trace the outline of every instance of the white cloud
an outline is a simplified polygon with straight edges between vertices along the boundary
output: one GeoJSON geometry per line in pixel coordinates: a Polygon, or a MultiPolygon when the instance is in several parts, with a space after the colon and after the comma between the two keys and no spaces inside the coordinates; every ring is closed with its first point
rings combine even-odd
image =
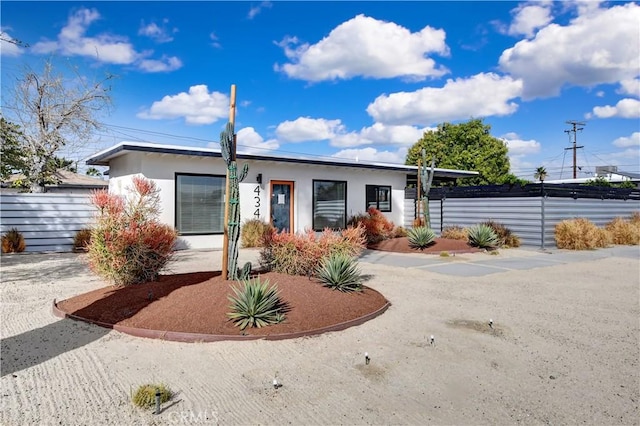
{"type": "Polygon", "coordinates": [[[211,39],[211,46],[215,48],[221,48],[222,46],[219,42],[216,34],[212,32],[212,33],[209,34],[209,38],[211,39]]]}
{"type": "Polygon", "coordinates": [[[182,63],[180,59],[174,56],[170,57],[163,55],[161,59],[157,60],[153,59],[145,59],[141,60],[138,64],[139,69],[148,72],[166,72],[173,71],[182,67],[182,63]]]}
{"type": "Polygon", "coordinates": [[[621,148],[640,147],[640,132],[634,132],[631,136],[627,137],[621,137],[613,141],[613,145],[617,147],[621,148]]]}
{"type": "Polygon", "coordinates": [[[245,127],[237,132],[237,140],[238,148],[237,146],[238,152],[262,154],[267,154],[271,151],[275,150],[279,148],[278,140],[272,139],[266,141],[257,133],[253,127],[245,127]]]}
{"type": "Polygon", "coordinates": [[[31,50],[35,53],[46,54],[57,52],[66,56],[82,56],[92,58],[99,62],[122,65],[134,65],[147,72],[166,71],[179,68],[181,64],[177,58],[165,58],[158,60],[147,59],[154,51],[137,52],[132,44],[128,41],[127,37],[108,34],[100,34],[94,37],[89,37],[85,35],[90,25],[101,17],[96,9],[83,8],[69,16],[67,23],[59,33],[56,41],[47,40],[36,43],[31,50]]]}
{"type": "Polygon", "coordinates": [[[531,180],[533,176],[528,176],[529,171],[534,168],[534,163],[530,160],[531,156],[540,152],[541,144],[534,140],[523,140],[517,133],[507,133],[501,137],[507,146],[511,172],[526,179],[531,180]]]}
{"type": "Polygon", "coordinates": [[[174,40],[170,33],[175,33],[178,29],[169,30],[166,26],[169,20],[165,19],[162,26],[157,25],[154,21],[150,23],[145,25],[144,20],[141,24],[141,26],[138,32],[139,35],[143,35],[149,37],[155,41],[159,43],[164,43],[169,42],[174,40]]]}
{"type": "Polygon", "coordinates": [[[292,78],[315,82],[325,80],[348,79],[358,76],[377,78],[403,77],[414,80],[423,80],[427,77],[438,77],[447,73],[446,68],[438,66],[426,55],[434,53],[447,56],[449,51],[445,41],[445,31],[426,26],[421,31],[413,33],[408,29],[391,22],[381,21],[361,14],[335,27],[326,38],[313,45],[301,44],[296,37],[286,37],[279,45],[284,49],[284,53],[291,62],[280,66],[276,64],[275,69],[283,72],[292,78]]]}
{"type": "Polygon", "coordinates": [[[425,132],[431,128],[418,128],[413,126],[403,125],[396,126],[379,123],[375,123],[373,126],[363,128],[358,132],[352,132],[338,135],[331,139],[330,144],[331,146],[343,148],[377,144],[380,145],[400,145],[411,146],[421,139],[425,132]]]}
{"type": "Polygon", "coordinates": [[[566,26],[551,24],[539,31],[533,39],[520,41],[515,46],[504,51],[499,60],[501,69],[524,81],[523,99],[528,99],[558,95],[564,85],[589,86],[605,83],[612,83],[634,78],[638,75],[638,58],[640,54],[640,43],[631,42],[638,33],[638,22],[640,22],[640,7],[632,2],[607,9],[591,9],[574,19],[566,26]]]}
{"type": "Polygon", "coordinates": [[[503,136],[503,138],[507,146],[510,155],[518,156],[535,154],[539,152],[541,147],[540,143],[534,140],[524,140],[520,138],[517,134],[513,133],[509,133],[503,136]]]}
{"type": "Polygon", "coordinates": [[[252,20],[252,19],[260,13],[263,9],[272,7],[272,3],[269,1],[263,1],[257,6],[251,7],[248,13],[248,19],[252,20]]]}
{"type": "Polygon", "coordinates": [[[513,10],[514,18],[507,31],[509,35],[524,35],[528,37],[533,36],[536,30],[545,26],[552,21],[549,4],[526,4],[513,10]]]}
{"type": "Polygon", "coordinates": [[[395,151],[379,151],[371,147],[360,149],[345,149],[333,154],[333,157],[362,161],[369,161],[383,163],[404,164],[406,159],[407,151],[407,147],[402,147],[395,151]]]}
{"type": "Polygon", "coordinates": [[[507,76],[503,77],[492,73],[481,73],[469,78],[449,79],[443,88],[428,87],[412,92],[401,92],[379,96],[367,108],[367,112],[378,122],[389,124],[428,125],[445,121],[493,116],[501,116],[508,115],[516,111],[518,106],[512,99],[520,96],[522,89],[522,82],[507,76]]]}
{"type": "Polygon", "coordinates": [[[336,120],[316,119],[308,117],[300,117],[293,121],[284,121],[277,126],[276,131],[278,139],[284,142],[298,142],[324,140],[331,139],[336,135],[344,132],[344,127],[340,120],[336,120]]]}
{"type": "Polygon", "coordinates": [[[159,101],[155,101],[149,109],[137,114],[137,118],[148,119],[171,119],[184,117],[186,123],[200,125],[213,123],[218,120],[228,116],[229,99],[227,95],[219,92],[209,92],[206,85],[190,86],[188,93],[182,92],[176,95],[169,95],[165,96],[159,101]]]}
{"type": "Polygon", "coordinates": [[[634,79],[624,80],[620,82],[620,88],[617,92],[621,94],[630,95],[636,97],[640,97],[640,81],[639,77],[634,79]]]}
{"type": "Polygon", "coordinates": [[[0,56],[18,56],[24,52],[24,49],[17,44],[18,43],[13,37],[9,35],[7,31],[3,29],[0,33],[0,56]]]}
{"type": "Polygon", "coordinates": [[[601,118],[621,117],[622,118],[640,118],[640,101],[636,99],[626,98],[621,100],[614,106],[610,106],[610,105],[594,107],[592,115],[601,118]]]}

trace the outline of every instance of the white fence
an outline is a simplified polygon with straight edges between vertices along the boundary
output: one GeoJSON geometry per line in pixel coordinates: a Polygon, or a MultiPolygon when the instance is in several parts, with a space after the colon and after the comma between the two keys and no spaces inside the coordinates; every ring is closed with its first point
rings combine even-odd
{"type": "Polygon", "coordinates": [[[90,226],[94,218],[95,208],[90,204],[88,195],[70,194],[57,194],[46,193],[42,194],[1,194],[0,199],[0,230],[2,234],[14,227],[23,234],[26,244],[26,252],[44,252],[48,251],[63,252],[72,250],[74,237],[77,231],[90,226]]]}
{"type": "MultiPolygon", "coordinates": [[[[640,200],[592,199],[585,198],[581,199],[550,197],[488,197],[486,198],[448,198],[440,200],[430,200],[431,227],[439,234],[444,227],[451,226],[468,227],[487,220],[499,222],[511,229],[513,233],[519,237],[523,245],[545,248],[555,247],[554,231],[555,225],[563,220],[579,217],[586,218],[601,227],[616,217],[630,217],[632,213],[640,211],[640,200]]],[[[411,227],[413,221],[410,212],[415,212],[414,200],[405,199],[405,227],[411,227]]]]}

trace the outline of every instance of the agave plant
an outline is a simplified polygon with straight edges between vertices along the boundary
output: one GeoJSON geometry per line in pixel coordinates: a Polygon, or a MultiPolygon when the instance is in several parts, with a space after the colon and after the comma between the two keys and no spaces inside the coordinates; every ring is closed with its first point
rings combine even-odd
{"type": "Polygon", "coordinates": [[[410,247],[415,248],[422,250],[431,244],[434,240],[436,236],[433,230],[425,226],[421,226],[410,229],[407,236],[410,247]]]}
{"type": "Polygon", "coordinates": [[[227,314],[229,318],[235,321],[237,326],[243,330],[248,327],[260,327],[278,323],[284,321],[284,314],[281,312],[283,308],[283,304],[280,298],[277,286],[269,286],[269,281],[268,279],[261,282],[259,277],[252,280],[248,279],[242,280],[243,286],[239,288],[235,287],[233,289],[235,295],[229,295],[228,297],[231,303],[231,312],[227,314]]]}
{"type": "Polygon", "coordinates": [[[360,271],[357,266],[355,258],[341,253],[336,253],[324,259],[318,269],[317,274],[318,278],[323,285],[330,288],[344,292],[355,291],[360,291],[362,288],[362,276],[360,271]]]}
{"type": "Polygon", "coordinates": [[[484,224],[480,224],[469,228],[468,233],[469,243],[473,246],[481,248],[495,248],[498,244],[498,238],[496,234],[493,229],[489,226],[484,224]]]}

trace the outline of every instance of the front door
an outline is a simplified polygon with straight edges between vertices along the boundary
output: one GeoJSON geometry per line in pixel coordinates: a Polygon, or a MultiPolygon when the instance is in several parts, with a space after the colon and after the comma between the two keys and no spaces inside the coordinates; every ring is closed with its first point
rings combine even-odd
{"type": "Polygon", "coordinates": [[[276,228],[278,232],[284,231],[292,233],[293,228],[293,187],[294,183],[289,181],[271,181],[271,200],[270,205],[271,209],[270,223],[276,228]]]}

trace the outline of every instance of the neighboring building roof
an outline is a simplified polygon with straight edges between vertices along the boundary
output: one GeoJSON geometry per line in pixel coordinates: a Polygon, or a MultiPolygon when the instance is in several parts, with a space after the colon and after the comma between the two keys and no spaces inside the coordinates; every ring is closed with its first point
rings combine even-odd
{"type": "Polygon", "coordinates": [[[578,178],[572,179],[574,178],[547,180],[544,181],[545,184],[555,184],[574,183],[581,184],[593,181],[598,178],[600,178],[612,183],[619,183],[628,181],[635,182],[640,181],[640,174],[618,172],[617,172],[603,176],[595,177],[578,178]]]}
{"type": "MultiPolygon", "coordinates": [[[[76,188],[99,189],[105,188],[108,186],[108,182],[102,179],[76,173],[66,170],[60,170],[56,171],[53,175],[54,179],[61,183],[55,184],[50,184],[46,185],[46,188],[76,188]]],[[[14,182],[24,178],[24,176],[20,174],[14,174],[6,182],[6,186],[10,186],[14,182]]],[[[3,182],[4,187],[5,182],[3,182]]]]}
{"type": "MultiPolygon", "coordinates": [[[[221,158],[220,149],[181,146],[134,142],[122,142],[114,146],[99,152],[86,159],[86,165],[108,166],[110,160],[129,152],[141,152],[152,153],[221,158]]],[[[245,153],[237,152],[237,158],[241,159],[290,163],[344,167],[397,171],[412,173],[417,172],[417,166],[363,161],[356,161],[338,158],[326,159],[278,156],[245,153]]],[[[435,172],[438,177],[459,178],[476,177],[479,173],[475,171],[469,171],[435,168],[435,172]]]]}

